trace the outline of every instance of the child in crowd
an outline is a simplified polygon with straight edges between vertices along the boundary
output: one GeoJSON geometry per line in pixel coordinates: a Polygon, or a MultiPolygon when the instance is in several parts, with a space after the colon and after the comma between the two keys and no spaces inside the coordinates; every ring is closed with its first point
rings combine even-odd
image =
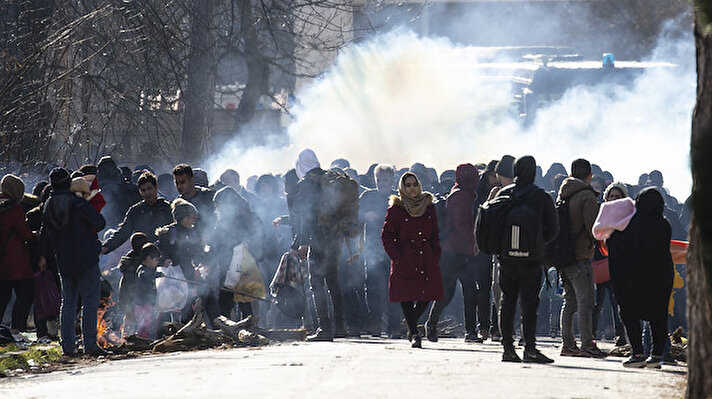
{"type": "Polygon", "coordinates": [[[156,284],[156,278],[162,277],[163,273],[156,271],[161,257],[160,251],[156,245],[149,243],[143,246],[141,250],[141,263],[136,272],[136,280],[137,290],[135,299],[134,312],[136,316],[138,327],[137,335],[140,337],[153,340],[156,334],[156,321],[157,317],[155,307],[157,293],[156,284]]]}
{"type": "Polygon", "coordinates": [[[136,331],[136,318],[134,312],[135,299],[137,294],[138,285],[136,277],[137,270],[142,260],[141,254],[143,246],[149,242],[148,238],[144,233],[138,232],[130,236],[131,249],[126,255],[121,258],[118,265],[122,276],[119,285],[119,308],[124,314],[122,330],[122,336],[133,335],[136,331]]]}
{"type": "Polygon", "coordinates": [[[100,213],[106,204],[105,200],[98,185],[98,180],[95,175],[89,175],[87,176],[83,176],[72,179],[70,187],[70,191],[83,198],[89,202],[93,206],[96,211],[100,213]]]}

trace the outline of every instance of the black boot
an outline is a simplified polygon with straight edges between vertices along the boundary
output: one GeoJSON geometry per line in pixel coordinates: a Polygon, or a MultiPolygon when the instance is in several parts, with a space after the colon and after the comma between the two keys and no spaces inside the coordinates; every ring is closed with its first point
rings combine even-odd
{"type": "Polygon", "coordinates": [[[414,348],[422,348],[422,339],[419,334],[416,334],[412,336],[412,342],[411,347],[414,348]]]}
{"type": "Polygon", "coordinates": [[[434,342],[438,342],[438,338],[437,327],[432,325],[429,321],[425,323],[425,327],[426,337],[428,341],[434,342]]]}
{"type": "Polygon", "coordinates": [[[506,346],[503,353],[502,358],[502,362],[512,362],[519,363],[522,361],[521,359],[517,354],[515,350],[514,346],[506,346]]]}

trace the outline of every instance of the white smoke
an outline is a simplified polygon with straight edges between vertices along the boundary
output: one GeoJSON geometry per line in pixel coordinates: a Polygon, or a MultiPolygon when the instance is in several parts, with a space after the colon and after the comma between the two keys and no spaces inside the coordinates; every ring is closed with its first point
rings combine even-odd
{"type": "Polygon", "coordinates": [[[282,173],[293,167],[297,155],[303,148],[312,148],[326,167],[334,159],[344,157],[362,174],[371,163],[382,162],[404,167],[419,161],[438,170],[453,169],[461,162],[486,162],[504,155],[533,155],[545,171],[552,162],[561,162],[568,167],[573,159],[583,157],[611,172],[617,180],[636,183],[639,175],[657,168],[663,172],[666,187],[682,201],[689,195],[691,184],[688,157],[691,116],[695,101],[694,41],[691,36],[675,39],[663,37],[648,61],[667,61],[678,65],[673,67],[651,68],[626,86],[606,85],[573,87],[558,101],[536,112],[536,120],[524,128],[512,113],[512,82],[508,79],[493,79],[483,63],[490,56],[486,49],[455,45],[446,39],[419,37],[412,32],[379,35],[368,42],[343,49],[332,69],[296,94],[298,103],[293,109],[295,119],[288,129],[288,138],[274,139],[260,147],[244,148],[239,141],[229,145],[207,165],[214,177],[230,166],[245,176],[270,172],[282,173]]]}

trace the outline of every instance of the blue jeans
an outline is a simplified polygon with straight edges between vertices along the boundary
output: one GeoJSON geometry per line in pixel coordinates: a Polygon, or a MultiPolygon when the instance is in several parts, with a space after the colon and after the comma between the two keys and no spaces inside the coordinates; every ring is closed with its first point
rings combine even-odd
{"type": "Polygon", "coordinates": [[[561,315],[561,324],[563,343],[566,346],[570,347],[574,346],[576,342],[573,331],[573,315],[578,314],[579,327],[581,338],[581,344],[582,348],[589,348],[593,346],[593,339],[592,316],[594,304],[594,283],[592,267],[590,260],[578,260],[573,265],[562,268],[560,271],[564,289],[564,303],[561,315]]]}
{"type": "Polygon", "coordinates": [[[100,297],[100,271],[97,264],[79,276],[65,276],[60,273],[62,302],[60,313],[60,320],[61,346],[64,354],[74,354],[77,350],[75,330],[75,323],[79,298],[82,302],[82,336],[85,353],[89,354],[97,351],[97,313],[100,297]]]}

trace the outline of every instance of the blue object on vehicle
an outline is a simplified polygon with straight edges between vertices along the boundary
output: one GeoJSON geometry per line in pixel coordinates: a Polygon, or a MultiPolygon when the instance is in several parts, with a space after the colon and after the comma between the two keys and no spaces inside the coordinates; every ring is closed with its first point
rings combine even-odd
{"type": "Polygon", "coordinates": [[[611,68],[615,66],[615,62],[614,55],[611,53],[603,53],[602,58],[602,64],[604,68],[608,67],[612,67],[611,68]]]}

